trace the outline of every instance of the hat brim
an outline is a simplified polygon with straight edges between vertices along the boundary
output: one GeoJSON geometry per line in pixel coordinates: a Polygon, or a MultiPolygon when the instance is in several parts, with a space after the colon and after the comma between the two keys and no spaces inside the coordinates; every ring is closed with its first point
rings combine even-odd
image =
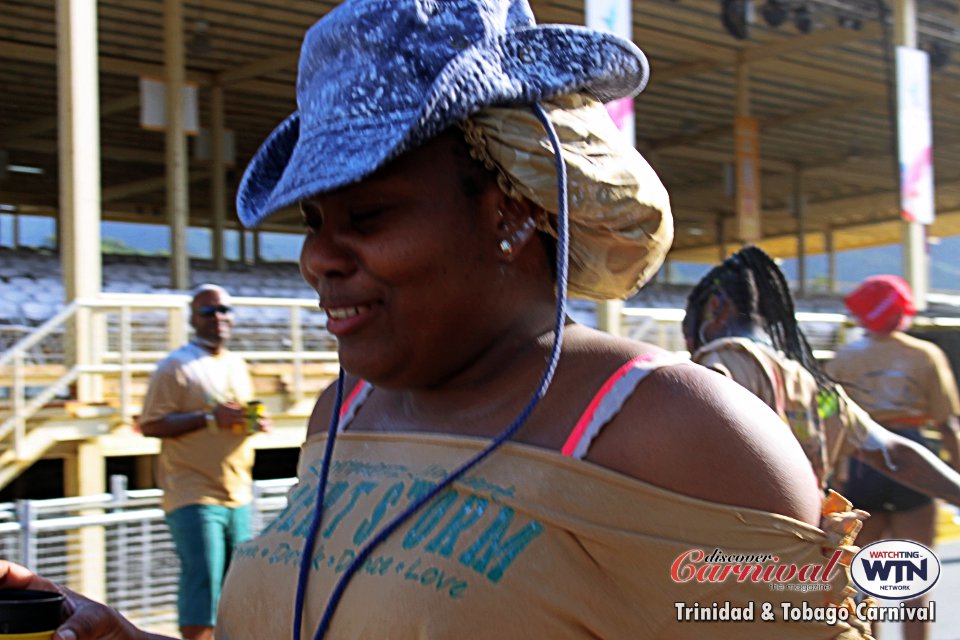
{"type": "Polygon", "coordinates": [[[587,90],[603,101],[636,95],[645,85],[649,70],[643,53],[631,42],[610,34],[571,25],[540,25],[513,31],[493,40],[476,43],[452,59],[434,81],[418,110],[372,114],[329,123],[311,132],[301,132],[299,112],[295,112],[275,129],[248,164],[237,194],[238,217],[246,227],[254,226],[277,210],[315,194],[327,192],[363,179],[397,156],[434,137],[449,126],[490,105],[529,104],[560,95],[587,90]]]}

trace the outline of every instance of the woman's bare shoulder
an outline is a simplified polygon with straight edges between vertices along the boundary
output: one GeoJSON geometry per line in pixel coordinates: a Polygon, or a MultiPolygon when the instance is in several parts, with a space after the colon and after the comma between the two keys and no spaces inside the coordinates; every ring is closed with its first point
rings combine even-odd
{"type": "Polygon", "coordinates": [[[693,362],[658,368],[643,381],[615,419],[605,427],[590,449],[588,460],[666,489],[711,501],[779,513],[813,524],[819,523],[821,495],[813,472],[799,444],[785,423],[760,400],[736,383],[693,362]]]}

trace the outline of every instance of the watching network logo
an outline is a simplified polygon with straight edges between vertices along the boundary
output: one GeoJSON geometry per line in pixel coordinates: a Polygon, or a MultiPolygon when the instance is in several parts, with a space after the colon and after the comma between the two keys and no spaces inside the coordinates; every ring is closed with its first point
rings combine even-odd
{"type": "Polygon", "coordinates": [[[930,590],[939,579],[941,567],[938,557],[932,550],[921,544],[907,540],[883,540],[863,547],[854,557],[850,565],[851,577],[858,588],[866,594],[881,598],[898,600],[914,598],[930,590]]]}

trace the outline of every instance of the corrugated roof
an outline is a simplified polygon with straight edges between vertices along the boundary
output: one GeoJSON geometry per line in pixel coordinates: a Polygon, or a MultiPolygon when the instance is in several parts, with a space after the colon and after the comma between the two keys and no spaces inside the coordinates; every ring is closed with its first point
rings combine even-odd
{"type": "MultiPolygon", "coordinates": [[[[813,10],[814,28],[804,35],[790,22],[772,29],[758,15],[748,40],[736,40],[721,26],[717,0],[651,0],[633,3],[634,39],[651,59],[652,76],[647,90],[636,100],[636,140],[671,191],[678,228],[673,259],[715,261],[719,234],[735,243],[734,202],[725,184],[733,157],[737,64],[748,64],[751,96],[750,111],[760,124],[764,247],[779,256],[795,255],[797,222],[792,206],[798,170],[802,178],[806,207],[807,251],[822,251],[827,230],[832,230],[836,249],[899,242],[900,231],[883,35],[875,4],[836,0],[805,3],[813,10]],[[860,18],[860,29],[839,27],[839,16],[860,18]]],[[[237,167],[231,174],[231,185],[264,136],[293,108],[297,52],[304,31],[336,1],[195,0],[184,3],[188,78],[200,86],[201,124],[209,125],[209,87],[215,83],[225,86],[226,125],[236,133],[237,167]]],[[[139,128],[138,77],[163,75],[163,2],[159,0],[99,0],[99,19],[104,219],[164,222],[164,134],[139,128]]],[[[0,0],[0,148],[9,153],[9,163],[42,167],[44,175],[9,174],[0,184],[0,202],[34,212],[53,212],[57,206],[56,75],[55,1],[51,0],[0,0]]],[[[931,73],[938,221],[930,232],[936,235],[960,235],[960,63],[951,59],[931,73]]],[[[957,48],[955,6],[941,0],[920,3],[920,45],[957,48]]],[[[209,222],[208,173],[202,161],[193,160],[190,167],[190,223],[202,226],[209,222]]],[[[583,23],[583,0],[532,1],[539,21],[583,23]]],[[[286,215],[271,221],[271,229],[299,230],[296,216],[286,215]]]]}

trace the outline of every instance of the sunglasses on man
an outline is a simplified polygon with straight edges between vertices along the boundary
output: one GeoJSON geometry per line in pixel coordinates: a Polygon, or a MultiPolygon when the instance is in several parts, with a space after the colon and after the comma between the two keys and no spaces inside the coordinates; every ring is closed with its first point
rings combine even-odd
{"type": "Polygon", "coordinates": [[[205,318],[211,318],[218,314],[224,315],[233,314],[233,308],[225,305],[206,305],[199,308],[198,315],[205,318]]]}

